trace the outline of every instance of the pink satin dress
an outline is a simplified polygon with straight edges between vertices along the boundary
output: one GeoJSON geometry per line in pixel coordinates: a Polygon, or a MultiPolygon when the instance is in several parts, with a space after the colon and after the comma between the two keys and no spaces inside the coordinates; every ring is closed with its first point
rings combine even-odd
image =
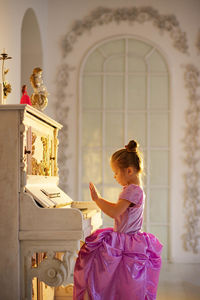
{"type": "Polygon", "coordinates": [[[99,229],[86,238],[85,243],[80,250],[76,263],[74,273],[74,287],[73,300],[83,300],[86,290],[91,300],[155,300],[157,291],[161,266],[161,257],[162,245],[159,241],[153,234],[147,233],[141,231],[145,196],[141,187],[132,184],[125,186],[119,196],[120,199],[125,199],[130,201],[130,205],[127,209],[115,222],[114,228],[99,229]]]}

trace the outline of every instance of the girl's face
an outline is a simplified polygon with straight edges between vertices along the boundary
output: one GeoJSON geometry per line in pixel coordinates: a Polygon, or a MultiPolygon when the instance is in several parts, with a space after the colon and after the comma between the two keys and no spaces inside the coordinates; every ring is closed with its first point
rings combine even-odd
{"type": "Polygon", "coordinates": [[[117,165],[117,163],[113,162],[111,162],[111,167],[113,171],[114,175],[114,177],[119,184],[123,186],[127,185],[128,183],[129,185],[129,179],[128,181],[129,177],[128,174],[127,169],[120,169],[117,165]]]}

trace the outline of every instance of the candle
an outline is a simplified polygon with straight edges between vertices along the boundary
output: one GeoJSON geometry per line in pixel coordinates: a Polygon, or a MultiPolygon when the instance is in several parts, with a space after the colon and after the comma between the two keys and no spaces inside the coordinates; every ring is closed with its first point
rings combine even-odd
{"type": "Polygon", "coordinates": [[[1,54],[6,54],[6,51],[4,47],[3,49],[3,53],[1,54]]]}
{"type": "Polygon", "coordinates": [[[0,104],[4,104],[3,91],[3,85],[4,84],[0,83],[0,104]]]}

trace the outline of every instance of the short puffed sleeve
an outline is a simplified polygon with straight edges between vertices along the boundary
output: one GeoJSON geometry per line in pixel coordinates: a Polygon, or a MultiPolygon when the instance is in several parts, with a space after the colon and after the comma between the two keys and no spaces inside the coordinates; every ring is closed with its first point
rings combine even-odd
{"type": "Polygon", "coordinates": [[[122,191],[119,195],[119,199],[123,199],[128,200],[128,201],[137,205],[141,205],[143,201],[143,192],[142,187],[131,184],[132,185],[125,186],[122,191]]]}

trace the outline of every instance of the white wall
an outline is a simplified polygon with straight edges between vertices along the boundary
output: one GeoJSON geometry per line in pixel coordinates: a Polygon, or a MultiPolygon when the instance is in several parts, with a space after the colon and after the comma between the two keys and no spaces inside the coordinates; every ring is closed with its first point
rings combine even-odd
{"type": "Polygon", "coordinates": [[[33,8],[40,28],[41,34],[42,43],[43,51],[46,53],[44,57],[44,76],[45,78],[47,59],[46,45],[47,43],[47,17],[48,11],[47,0],[40,1],[28,0],[29,1],[23,0],[18,1],[12,0],[1,0],[0,3],[0,52],[4,47],[11,58],[13,59],[5,62],[5,67],[10,69],[5,79],[10,83],[12,87],[12,91],[7,98],[6,103],[9,104],[19,103],[21,95],[21,28],[24,14],[28,8],[33,8]]]}
{"type": "Polygon", "coordinates": [[[43,69],[43,57],[44,53],[42,45],[40,29],[39,27],[37,18],[32,8],[30,8],[26,11],[25,15],[23,19],[21,33],[21,85],[22,87],[25,83],[27,86],[27,91],[29,95],[32,95],[33,91],[33,89],[30,82],[30,75],[31,75],[34,68],[39,67],[43,69]]]}
{"type": "Polygon", "coordinates": [[[24,14],[27,9],[31,7],[34,11],[38,20],[40,29],[44,54],[44,82],[50,94],[49,99],[49,104],[45,112],[52,117],[56,116],[53,104],[55,100],[56,88],[55,83],[57,67],[63,62],[61,54],[61,41],[63,37],[71,28],[73,21],[80,20],[86,16],[94,9],[100,6],[114,7],[147,6],[151,6],[156,9],[161,14],[174,14],[180,22],[181,29],[186,32],[189,46],[190,55],[183,54],[173,47],[169,34],[165,32],[162,35],[155,26],[150,22],[142,24],[137,23],[132,26],[122,22],[117,28],[114,23],[112,25],[93,28],[90,33],[86,33],[78,39],[73,51],[65,60],[76,68],[71,74],[67,100],[70,108],[68,119],[69,145],[66,150],[69,157],[67,165],[70,170],[68,181],[69,189],[68,194],[77,200],[77,144],[77,106],[78,102],[77,83],[81,63],[85,55],[92,45],[111,35],[126,34],[141,38],[156,44],[164,55],[168,63],[171,76],[171,130],[170,134],[171,150],[171,174],[170,178],[172,187],[170,208],[171,214],[171,260],[178,262],[200,262],[200,256],[183,250],[181,236],[184,231],[183,197],[184,187],[183,176],[185,169],[183,162],[184,154],[182,140],[184,138],[185,118],[185,110],[188,105],[187,91],[184,86],[184,82],[183,75],[184,71],[181,66],[187,63],[192,63],[200,67],[200,56],[197,55],[197,51],[195,44],[200,23],[199,19],[200,5],[199,0],[119,0],[60,0],[56,1],[52,0],[17,0],[1,0],[0,21],[0,51],[5,47],[9,55],[13,57],[11,61],[6,62],[6,67],[11,68],[6,78],[12,85],[12,92],[7,99],[7,104],[19,103],[21,92],[20,72],[21,64],[20,60],[21,54],[21,27],[24,14]]]}
{"type": "Polygon", "coordinates": [[[60,0],[58,6],[56,1],[49,0],[49,32],[48,47],[49,51],[48,80],[50,91],[52,97],[49,106],[49,113],[54,116],[53,106],[51,104],[56,93],[55,80],[57,68],[61,63],[66,62],[75,67],[75,70],[71,72],[69,87],[66,89],[68,95],[66,100],[68,103],[70,110],[68,118],[68,132],[69,136],[68,141],[69,146],[66,151],[69,158],[66,163],[69,170],[68,184],[69,186],[68,192],[75,200],[79,200],[77,193],[77,159],[78,155],[77,150],[77,135],[78,127],[77,111],[78,99],[77,84],[81,63],[89,49],[97,43],[112,35],[127,34],[138,37],[155,44],[164,55],[168,63],[171,80],[170,90],[171,106],[171,128],[170,132],[171,154],[171,159],[170,163],[171,167],[170,181],[172,187],[170,196],[171,200],[170,207],[171,224],[170,253],[171,261],[182,262],[200,262],[200,256],[186,251],[183,249],[181,236],[184,232],[184,222],[183,199],[184,188],[183,175],[186,171],[183,162],[184,155],[182,139],[184,138],[185,118],[185,111],[188,105],[187,91],[184,86],[184,70],[183,65],[189,63],[199,64],[200,60],[195,45],[198,29],[200,26],[199,16],[200,8],[200,2],[196,0],[189,1],[185,0],[168,1],[152,0],[136,0],[132,1],[126,0],[91,0],[78,0],[72,1],[60,0]],[[112,7],[151,6],[157,9],[160,14],[173,14],[177,17],[182,31],[186,32],[189,46],[190,55],[183,54],[174,48],[172,40],[167,32],[161,33],[150,21],[143,24],[136,23],[132,27],[122,21],[116,28],[115,24],[111,24],[93,28],[90,33],[86,33],[81,36],[74,45],[74,49],[65,60],[62,60],[61,53],[61,41],[64,35],[70,31],[73,21],[81,20],[93,10],[99,6],[112,7]]]}

